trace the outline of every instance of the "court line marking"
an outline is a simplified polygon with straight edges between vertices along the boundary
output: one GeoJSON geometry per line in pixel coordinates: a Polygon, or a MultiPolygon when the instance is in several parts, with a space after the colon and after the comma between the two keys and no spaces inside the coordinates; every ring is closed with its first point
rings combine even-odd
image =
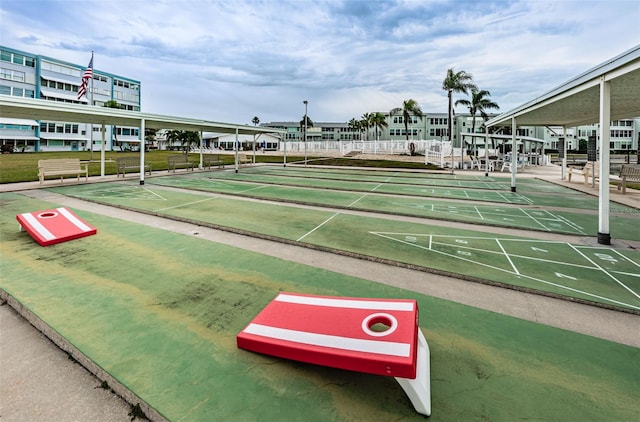
{"type": "Polygon", "coordinates": [[[216,196],[213,197],[209,197],[201,200],[189,202],[169,207],[154,210],[154,212],[159,212],[182,207],[191,205],[208,201],[210,200],[220,198],[216,196]]]}
{"type": "Polygon", "coordinates": [[[473,207],[478,214],[480,219],[483,220],[484,220],[484,216],[482,214],[479,210],[477,206],[475,206],[473,207]]]}
{"type": "Polygon", "coordinates": [[[347,205],[347,207],[351,207],[361,200],[362,199],[369,195],[368,194],[364,194],[358,198],[351,203],[347,205]]]}
{"type": "MultiPolygon", "coordinates": [[[[632,260],[628,257],[617,250],[613,249],[610,250],[613,252],[614,252],[620,256],[624,259],[630,262],[636,266],[640,267],[640,263],[638,263],[632,260]]],[[[640,274],[636,274],[636,276],[640,277],[640,274]]]]}
{"type": "Polygon", "coordinates": [[[111,193],[120,194],[120,196],[111,196],[111,198],[120,199],[139,199],[148,200],[152,198],[140,198],[139,189],[141,189],[146,192],[154,196],[163,201],[167,201],[166,198],[149,189],[145,187],[135,186],[126,186],[110,186],[104,189],[94,189],[87,191],[83,192],[76,196],[93,197],[98,196],[99,193],[111,193]],[[122,195],[122,192],[130,192],[132,195],[122,195]]]}
{"type": "Polygon", "coordinates": [[[504,255],[507,259],[516,274],[520,275],[520,273],[508,254],[502,245],[499,239],[496,239],[496,241],[498,245],[502,251],[504,255]]]}
{"type": "MultiPolygon", "coordinates": [[[[507,270],[487,264],[469,259],[456,255],[434,249],[426,248],[422,246],[402,240],[390,237],[385,235],[380,232],[368,232],[370,233],[394,241],[406,244],[410,246],[426,250],[453,258],[465,261],[499,271],[525,278],[562,289],[566,290],[605,301],[629,307],[640,310],[640,306],[637,306],[602,296],[577,289],[523,274],[517,274],[507,270]]],[[[571,246],[570,244],[563,242],[555,242],[535,241],[532,242],[564,244],[571,246]]],[[[420,236],[427,236],[432,237],[435,235],[417,235],[420,236]]],[[[392,233],[395,234],[407,235],[401,233],[392,233]]],[[[524,240],[514,239],[520,241],[527,241],[529,240],[524,240]]],[[[483,240],[488,238],[479,238],[483,240]]],[[[444,236],[447,237],[455,237],[453,236],[444,236]]],[[[511,239],[502,239],[505,240],[513,240],[511,239]]]]}
{"type": "Polygon", "coordinates": [[[323,222],[310,231],[305,234],[301,237],[296,240],[299,241],[300,241],[317,230],[321,227],[327,223],[335,217],[341,213],[335,212],[337,213],[335,213],[323,222]]]}
{"type": "Polygon", "coordinates": [[[237,192],[239,193],[243,193],[252,191],[266,188],[272,186],[270,185],[262,185],[258,186],[243,190],[237,192]]]}
{"type": "Polygon", "coordinates": [[[605,269],[584,254],[577,248],[570,244],[568,245],[581,255],[588,261],[590,262],[622,287],[628,291],[637,298],[640,299],[640,295],[627,286],[626,285],[611,274],[605,269]]]}
{"type": "Polygon", "coordinates": [[[521,212],[525,214],[525,216],[532,220],[537,224],[547,231],[551,231],[551,229],[549,228],[533,216],[526,211],[525,209],[519,208],[517,209],[521,211],[521,212]]]}

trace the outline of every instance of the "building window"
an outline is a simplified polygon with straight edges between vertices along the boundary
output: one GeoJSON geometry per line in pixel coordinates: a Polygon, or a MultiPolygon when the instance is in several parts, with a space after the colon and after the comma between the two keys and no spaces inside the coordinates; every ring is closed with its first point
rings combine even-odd
{"type": "Polygon", "coordinates": [[[21,82],[24,82],[25,78],[25,73],[23,72],[12,70],[10,69],[0,68],[0,78],[10,80],[21,82]]]}

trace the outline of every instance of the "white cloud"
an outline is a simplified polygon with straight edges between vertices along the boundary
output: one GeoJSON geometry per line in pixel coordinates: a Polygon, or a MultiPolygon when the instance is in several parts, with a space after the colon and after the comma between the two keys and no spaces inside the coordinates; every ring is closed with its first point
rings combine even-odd
{"type": "Polygon", "coordinates": [[[386,111],[413,97],[426,112],[445,112],[447,99],[440,85],[449,66],[472,73],[479,88],[489,90],[503,112],[522,104],[582,72],[640,43],[640,3],[631,0],[595,1],[408,1],[303,1],[132,0],[3,0],[0,7],[2,45],[83,65],[95,49],[95,68],[142,81],[142,109],[150,112],[248,124],[255,114],[263,121],[300,119],[304,111],[302,100],[309,99],[309,114],[315,121],[345,121],[371,111],[386,111]]]}

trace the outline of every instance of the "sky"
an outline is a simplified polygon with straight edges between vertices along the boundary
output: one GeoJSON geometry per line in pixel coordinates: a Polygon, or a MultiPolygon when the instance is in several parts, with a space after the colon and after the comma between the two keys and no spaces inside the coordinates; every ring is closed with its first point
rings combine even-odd
{"type": "MultiPolygon", "coordinates": [[[[94,69],[141,81],[141,110],[145,112],[248,125],[256,115],[261,122],[298,121],[304,116],[306,99],[309,118],[317,122],[344,122],[368,112],[387,112],[411,98],[417,101],[424,113],[447,113],[447,96],[441,85],[449,68],[470,73],[479,89],[488,91],[503,113],[530,101],[583,72],[640,44],[640,0],[573,1],[413,0],[314,0],[0,0],[0,45],[85,66],[94,50],[94,69]]],[[[467,98],[462,93],[454,99],[467,98]]],[[[458,112],[468,111],[460,105],[458,112]]]]}

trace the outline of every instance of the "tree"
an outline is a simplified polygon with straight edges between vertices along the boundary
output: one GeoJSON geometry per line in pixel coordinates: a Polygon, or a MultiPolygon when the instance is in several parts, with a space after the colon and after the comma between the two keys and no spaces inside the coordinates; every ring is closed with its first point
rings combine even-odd
{"type": "Polygon", "coordinates": [[[254,126],[256,126],[260,123],[260,119],[256,116],[254,116],[252,120],[252,124],[253,122],[254,126]]]}
{"type": "MultiPolygon", "coordinates": [[[[105,102],[103,106],[109,108],[115,108],[119,109],[121,108],[119,104],[116,100],[110,100],[105,102]]],[[[117,138],[117,128],[114,124],[112,127],[112,132],[114,140],[116,144],[119,144],[119,142],[117,138]]],[[[93,158],[93,144],[91,147],[91,152],[90,159],[92,162],[93,158]]],[[[122,150],[122,146],[120,143],[120,149],[122,150]]],[[[91,137],[91,141],[89,142],[92,142],[92,134],[91,137]]]]}
{"type": "Polygon", "coordinates": [[[394,108],[390,111],[390,115],[402,115],[403,117],[405,129],[406,139],[408,142],[409,138],[409,121],[412,116],[417,116],[422,120],[423,113],[417,102],[412,99],[403,101],[403,107],[394,108]]]}
{"type": "MultiPolygon", "coordinates": [[[[490,100],[490,92],[485,90],[479,90],[474,86],[471,90],[471,101],[465,99],[457,100],[455,105],[463,105],[468,107],[473,120],[472,121],[472,129],[471,133],[474,134],[476,121],[475,120],[476,114],[479,113],[485,122],[489,118],[485,110],[492,109],[499,109],[499,106],[494,102],[490,100]]],[[[472,137],[472,151],[477,157],[476,144],[476,138],[472,137]]]]}
{"type": "Polygon", "coordinates": [[[362,129],[362,125],[361,120],[358,120],[354,118],[352,118],[347,124],[348,127],[351,131],[360,133],[362,129]]]}
{"type": "Polygon", "coordinates": [[[370,127],[372,126],[371,119],[372,114],[370,113],[364,113],[361,118],[360,121],[360,130],[365,133],[365,138],[367,141],[369,137],[368,135],[370,127]]]}
{"type": "MultiPolygon", "coordinates": [[[[306,130],[304,129],[306,128],[304,127],[309,128],[314,126],[312,119],[309,118],[308,115],[303,115],[302,119],[300,121],[300,131],[306,130]],[[305,125],[305,118],[306,119],[306,127],[305,125]]],[[[304,133],[305,138],[306,137],[306,133],[304,133]]],[[[306,142],[306,139],[302,140],[306,142]]]]}
{"type": "Polygon", "coordinates": [[[378,129],[381,127],[388,127],[388,123],[386,122],[386,118],[384,114],[380,112],[370,113],[370,122],[373,126],[375,130],[375,137],[376,141],[379,140],[379,136],[378,129]]]}
{"type": "Polygon", "coordinates": [[[453,93],[461,93],[468,94],[469,89],[477,89],[472,80],[472,75],[464,71],[454,72],[454,68],[449,68],[443,82],[442,89],[447,91],[448,99],[448,134],[450,142],[453,138],[452,135],[453,131],[452,124],[453,105],[452,100],[453,93]]]}
{"type": "Polygon", "coordinates": [[[166,138],[169,144],[172,146],[176,143],[179,142],[185,155],[187,154],[191,145],[194,144],[199,145],[200,141],[200,137],[198,132],[194,131],[178,130],[171,130],[167,132],[166,138]]]}

